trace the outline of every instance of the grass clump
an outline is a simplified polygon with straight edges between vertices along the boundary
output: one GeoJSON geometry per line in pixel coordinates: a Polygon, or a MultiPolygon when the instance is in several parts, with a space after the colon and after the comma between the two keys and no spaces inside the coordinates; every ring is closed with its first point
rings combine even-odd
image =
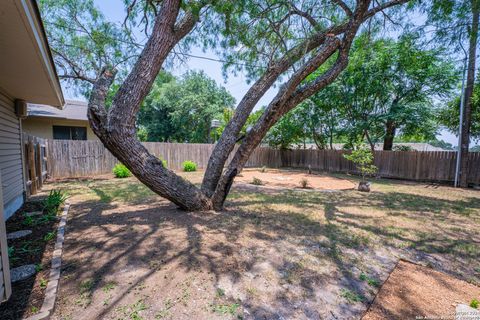
{"type": "Polygon", "coordinates": [[[374,287],[378,287],[380,286],[380,282],[376,279],[368,276],[364,273],[361,273],[359,277],[360,280],[362,281],[366,281],[368,285],[374,287]]]}
{"type": "Polygon", "coordinates": [[[132,175],[129,169],[124,165],[120,163],[117,163],[114,167],[112,171],[116,178],[126,178],[131,176],[132,175]]]}
{"type": "Polygon", "coordinates": [[[300,180],[300,184],[301,188],[306,189],[310,187],[310,184],[308,180],[304,178],[300,180]]]}
{"type": "Polygon", "coordinates": [[[266,171],[266,166],[263,166],[260,171],[263,173],[267,172],[266,171]]]}
{"type": "Polygon", "coordinates": [[[346,289],[341,289],[340,294],[340,296],[346,300],[347,300],[347,302],[351,304],[352,303],[361,302],[365,300],[365,297],[350,290],[346,289]]]}
{"type": "MultiPolygon", "coordinates": [[[[47,213],[48,214],[52,214],[52,215],[56,214],[57,211],[59,206],[63,204],[67,199],[68,198],[67,194],[63,192],[60,190],[51,190],[48,196],[43,202],[44,209],[47,213]]],[[[26,219],[27,220],[28,216],[26,219]]]]}
{"type": "Polygon", "coordinates": [[[182,162],[183,171],[188,172],[193,172],[197,170],[197,164],[194,162],[189,160],[182,162]]]}
{"type": "Polygon", "coordinates": [[[54,232],[50,232],[46,234],[43,238],[44,241],[47,242],[53,239],[54,239],[55,235],[55,233],[54,232]]]}
{"type": "Polygon", "coordinates": [[[472,299],[470,303],[470,307],[475,308],[473,309],[478,309],[480,305],[480,301],[476,299],[472,299]]]}
{"type": "Polygon", "coordinates": [[[224,304],[212,305],[212,311],[219,314],[226,315],[228,314],[233,316],[237,313],[237,309],[241,306],[237,303],[234,303],[230,304],[224,304]]]}
{"type": "Polygon", "coordinates": [[[251,183],[251,184],[256,185],[262,185],[264,184],[262,180],[258,178],[254,177],[253,178],[253,179],[251,183]]]}

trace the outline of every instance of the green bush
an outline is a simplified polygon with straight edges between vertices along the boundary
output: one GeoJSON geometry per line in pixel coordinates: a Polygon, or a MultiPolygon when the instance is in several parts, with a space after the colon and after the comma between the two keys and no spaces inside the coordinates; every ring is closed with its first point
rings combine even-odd
{"type": "Polygon", "coordinates": [[[45,210],[47,214],[51,214],[52,215],[56,214],[58,207],[64,203],[68,197],[66,193],[64,193],[60,190],[51,190],[48,196],[43,202],[44,210],[45,210]]]}
{"type": "Polygon", "coordinates": [[[480,302],[477,300],[476,299],[472,299],[470,303],[470,307],[475,308],[473,309],[478,309],[480,305],[480,302]]]}
{"type": "Polygon", "coordinates": [[[264,184],[262,180],[258,178],[254,177],[253,178],[253,179],[251,183],[254,185],[262,185],[264,184]]]}
{"type": "Polygon", "coordinates": [[[161,162],[164,168],[167,168],[167,161],[164,159],[160,157],[157,158],[161,161],[161,162]]]}
{"type": "Polygon", "coordinates": [[[123,178],[130,177],[131,175],[131,173],[129,169],[124,165],[120,163],[119,163],[115,165],[112,171],[116,178],[123,178]]]}
{"type": "Polygon", "coordinates": [[[197,170],[197,166],[195,162],[189,160],[182,163],[183,170],[186,172],[192,172],[197,170]]]}
{"type": "Polygon", "coordinates": [[[372,151],[365,145],[360,145],[357,149],[352,151],[351,154],[344,154],[344,158],[353,162],[360,173],[362,177],[362,181],[365,181],[365,177],[368,175],[373,175],[378,171],[377,167],[373,163],[374,159],[372,151]]]}

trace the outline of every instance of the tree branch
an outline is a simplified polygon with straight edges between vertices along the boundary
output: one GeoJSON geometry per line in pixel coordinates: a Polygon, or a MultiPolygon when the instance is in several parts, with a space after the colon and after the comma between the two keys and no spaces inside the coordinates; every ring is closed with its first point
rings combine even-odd
{"type": "Polygon", "coordinates": [[[343,0],[332,0],[335,4],[339,5],[342,9],[347,15],[347,16],[351,17],[353,14],[352,10],[349,8],[343,0]]]}

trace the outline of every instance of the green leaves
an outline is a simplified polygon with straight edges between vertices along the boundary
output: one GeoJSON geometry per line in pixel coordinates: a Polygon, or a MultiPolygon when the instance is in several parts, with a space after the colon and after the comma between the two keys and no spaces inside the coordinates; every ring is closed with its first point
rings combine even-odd
{"type": "Polygon", "coordinates": [[[372,152],[365,144],[361,144],[354,150],[349,154],[343,154],[344,158],[354,163],[356,167],[360,172],[362,176],[362,181],[364,181],[367,175],[372,175],[376,173],[378,169],[374,164],[373,166],[374,157],[372,152]]]}
{"type": "Polygon", "coordinates": [[[94,0],[39,0],[39,5],[49,42],[60,78],[66,82],[67,86],[71,87],[77,92],[88,97],[91,84],[96,78],[102,67],[109,66],[119,70],[118,82],[124,77],[132,62],[130,58],[138,54],[139,46],[127,28],[108,21],[95,5],[94,0]]]}
{"type": "MultiPolygon", "coordinates": [[[[458,96],[453,99],[453,100],[446,103],[440,108],[437,114],[437,120],[443,125],[450,131],[458,136],[459,123],[460,107],[460,97],[458,96]]],[[[472,103],[471,108],[472,108],[470,133],[472,139],[480,140],[480,84],[477,83],[474,88],[472,99],[472,103]]]]}
{"type": "Polygon", "coordinates": [[[140,112],[138,123],[147,133],[146,141],[160,141],[202,143],[209,142],[213,133],[211,126],[212,119],[221,120],[224,116],[224,110],[232,110],[235,103],[235,100],[226,89],[218,85],[204,73],[192,71],[187,73],[179,79],[176,79],[168,73],[160,73],[140,112]]]}

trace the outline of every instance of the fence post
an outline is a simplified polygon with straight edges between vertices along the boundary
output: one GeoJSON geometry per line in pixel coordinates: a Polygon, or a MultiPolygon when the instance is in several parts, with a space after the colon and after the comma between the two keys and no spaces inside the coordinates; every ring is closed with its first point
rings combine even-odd
{"type": "Polygon", "coordinates": [[[41,144],[36,140],[38,139],[34,139],[35,157],[35,168],[37,183],[37,189],[42,189],[43,184],[42,169],[41,144]]]}
{"type": "Polygon", "coordinates": [[[30,186],[30,190],[31,190],[30,194],[33,195],[37,193],[36,173],[35,162],[35,156],[34,145],[32,139],[32,137],[28,137],[28,142],[27,146],[28,154],[28,167],[30,182],[31,182],[30,186]]]}

